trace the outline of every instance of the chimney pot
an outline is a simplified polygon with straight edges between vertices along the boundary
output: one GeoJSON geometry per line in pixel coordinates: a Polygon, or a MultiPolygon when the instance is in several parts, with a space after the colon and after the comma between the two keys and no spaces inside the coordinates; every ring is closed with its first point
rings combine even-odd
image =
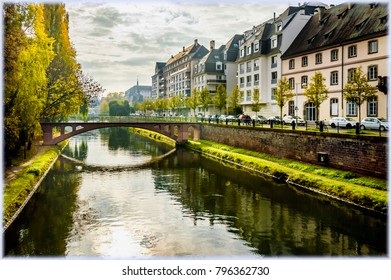
{"type": "Polygon", "coordinates": [[[215,42],[216,41],[212,40],[210,42],[210,50],[213,50],[215,47],[215,42]]]}

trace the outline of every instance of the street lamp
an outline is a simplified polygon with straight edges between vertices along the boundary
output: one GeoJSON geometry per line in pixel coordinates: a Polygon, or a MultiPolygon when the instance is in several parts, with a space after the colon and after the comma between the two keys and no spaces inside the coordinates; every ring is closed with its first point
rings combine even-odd
{"type": "Polygon", "coordinates": [[[295,84],[296,88],[295,86],[296,93],[295,108],[295,119],[297,119],[298,115],[298,109],[299,111],[298,104],[298,85],[300,85],[300,83],[297,83],[295,84]]]}

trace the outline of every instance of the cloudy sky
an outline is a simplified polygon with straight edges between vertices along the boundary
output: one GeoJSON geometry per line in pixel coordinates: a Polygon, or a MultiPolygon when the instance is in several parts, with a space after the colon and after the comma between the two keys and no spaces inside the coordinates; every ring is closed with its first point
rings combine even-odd
{"type": "Polygon", "coordinates": [[[136,84],[137,78],[140,85],[151,85],[151,77],[154,73],[155,62],[165,62],[170,58],[171,54],[175,54],[182,50],[182,47],[191,45],[195,39],[209,49],[210,40],[215,40],[217,47],[225,43],[235,34],[241,34],[245,31],[273,17],[274,11],[278,17],[289,5],[298,5],[299,2],[293,4],[286,1],[247,0],[241,1],[195,0],[191,1],[173,0],[154,1],[148,0],[118,0],[105,2],[100,0],[90,1],[76,1],[67,0],[65,5],[69,15],[70,37],[78,54],[77,59],[86,73],[90,75],[106,89],[106,94],[110,92],[123,92],[136,84]]]}

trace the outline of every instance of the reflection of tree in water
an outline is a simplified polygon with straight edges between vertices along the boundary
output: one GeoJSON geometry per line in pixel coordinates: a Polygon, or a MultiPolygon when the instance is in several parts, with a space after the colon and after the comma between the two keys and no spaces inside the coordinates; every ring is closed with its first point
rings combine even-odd
{"type": "Polygon", "coordinates": [[[76,140],[74,144],[74,147],[72,148],[68,145],[66,146],[62,152],[64,154],[68,156],[82,161],[83,159],[84,161],[87,157],[88,151],[88,147],[87,140],[76,140]]]}
{"type": "Polygon", "coordinates": [[[11,225],[7,230],[5,238],[5,255],[32,256],[61,256],[65,255],[66,247],[66,240],[73,223],[73,214],[75,210],[75,202],[77,198],[77,187],[79,184],[79,178],[78,173],[74,171],[74,166],[63,161],[59,158],[34,195],[34,196],[26,206],[18,219],[21,219],[15,225],[11,225]],[[31,222],[30,217],[40,217],[40,220],[35,219],[31,222]]]}
{"type": "Polygon", "coordinates": [[[128,129],[127,128],[119,127],[114,127],[109,129],[108,142],[108,146],[110,150],[117,150],[122,148],[124,149],[128,149],[130,145],[130,133],[128,129]]]}
{"type": "Polygon", "coordinates": [[[351,207],[336,204],[326,198],[306,193],[275,182],[271,179],[252,175],[246,171],[228,168],[218,162],[209,160],[196,154],[183,151],[179,153],[175,153],[158,163],[160,168],[153,170],[156,190],[168,192],[183,206],[183,212],[193,219],[195,226],[199,220],[208,219],[211,227],[218,223],[227,225],[228,230],[247,242],[258,254],[270,256],[287,255],[305,255],[309,256],[326,255],[382,255],[386,250],[385,222],[358,214],[352,215],[351,207]],[[351,224],[350,228],[345,226],[351,224]]]}

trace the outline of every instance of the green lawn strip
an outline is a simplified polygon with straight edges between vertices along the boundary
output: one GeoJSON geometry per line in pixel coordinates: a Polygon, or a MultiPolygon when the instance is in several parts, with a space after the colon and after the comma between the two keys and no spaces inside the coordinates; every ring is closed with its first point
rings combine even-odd
{"type": "Polygon", "coordinates": [[[48,169],[53,162],[59,154],[62,146],[54,146],[47,151],[36,159],[32,161],[32,163],[19,173],[16,178],[4,186],[3,204],[4,212],[3,220],[4,226],[14,214],[24,202],[42,176],[48,169]]]}
{"type": "Polygon", "coordinates": [[[387,181],[371,177],[360,176],[351,172],[339,170],[301,162],[278,158],[272,156],[238,148],[203,140],[198,141],[203,145],[207,147],[213,147],[222,150],[240,154],[252,156],[258,158],[264,159],[268,161],[277,163],[281,165],[308,173],[316,175],[320,175],[327,178],[332,179],[339,181],[368,187],[381,190],[388,190],[387,181]]]}
{"type": "MultiPolygon", "coordinates": [[[[292,161],[280,160],[271,161],[269,156],[265,156],[268,160],[254,155],[259,153],[250,152],[246,150],[236,148],[207,141],[202,140],[198,142],[188,141],[188,147],[221,159],[229,161],[233,163],[238,164],[271,176],[283,179],[287,179],[292,183],[341,199],[371,209],[381,212],[386,213],[387,211],[388,200],[387,191],[350,182],[346,179],[343,179],[344,175],[337,176],[333,173],[344,171],[334,170],[330,178],[323,175],[325,172],[320,172],[320,174],[316,174],[316,167],[312,165],[308,165],[308,168],[304,168],[307,164],[301,163],[295,163],[292,165],[286,164],[292,161]],[[245,154],[250,153],[250,155],[245,154]]],[[[366,179],[357,177],[363,181],[366,179]]],[[[367,179],[371,181],[372,177],[367,179]]]]}

